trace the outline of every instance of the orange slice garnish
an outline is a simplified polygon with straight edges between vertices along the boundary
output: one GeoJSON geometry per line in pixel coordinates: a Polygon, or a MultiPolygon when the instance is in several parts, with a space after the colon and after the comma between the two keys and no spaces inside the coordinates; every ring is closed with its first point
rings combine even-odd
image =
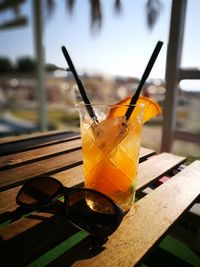
{"type": "MultiPolygon", "coordinates": [[[[142,104],[144,104],[144,111],[143,120],[143,124],[147,121],[156,116],[160,114],[161,114],[161,108],[157,102],[151,98],[143,96],[140,96],[136,104],[136,106],[142,104]]],[[[110,110],[108,116],[108,118],[113,117],[120,117],[125,115],[127,109],[127,105],[129,105],[131,100],[131,96],[129,96],[114,105],[110,110]]],[[[135,112],[133,111],[131,115],[130,120],[133,120],[135,117],[135,112]]]]}

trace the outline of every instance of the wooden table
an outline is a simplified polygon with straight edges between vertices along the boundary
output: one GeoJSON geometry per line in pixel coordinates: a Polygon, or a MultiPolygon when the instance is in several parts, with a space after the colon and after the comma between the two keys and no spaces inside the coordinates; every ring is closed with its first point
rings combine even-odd
{"type": "Polygon", "coordinates": [[[66,186],[74,186],[79,185],[83,182],[82,167],[81,140],[79,135],[70,136],[65,132],[50,132],[42,134],[38,134],[4,140],[0,141],[0,212],[1,226],[0,230],[1,240],[1,266],[45,266],[83,266],[134,266],[142,262],[144,258],[168,232],[177,220],[194,202],[200,193],[200,161],[195,161],[181,171],[177,171],[180,165],[184,162],[186,158],[167,153],[156,154],[150,149],[141,148],[137,188],[137,192],[141,192],[146,186],[153,183],[156,188],[137,202],[124,218],[122,223],[117,230],[102,247],[94,248],[95,239],[86,233],[80,231],[68,223],[62,215],[53,211],[36,211],[25,215],[17,206],[15,199],[17,193],[22,184],[30,178],[43,174],[48,174],[57,178],[66,186]],[[158,182],[160,178],[166,175],[171,178],[165,183],[158,182]]]}

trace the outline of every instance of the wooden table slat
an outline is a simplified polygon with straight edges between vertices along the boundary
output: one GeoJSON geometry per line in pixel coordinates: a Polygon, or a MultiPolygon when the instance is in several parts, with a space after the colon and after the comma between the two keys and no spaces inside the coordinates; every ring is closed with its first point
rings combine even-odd
{"type": "Polygon", "coordinates": [[[199,177],[200,169],[200,161],[196,161],[155,190],[144,198],[137,202],[136,208],[131,209],[118,229],[110,238],[104,250],[99,254],[90,259],[85,259],[81,262],[77,262],[72,266],[80,267],[89,266],[107,266],[108,262],[112,263],[112,266],[133,266],[139,263],[150,249],[152,249],[152,245],[156,245],[162,236],[168,231],[170,227],[191,204],[196,199],[200,193],[200,181],[199,177]]]}
{"type": "Polygon", "coordinates": [[[137,190],[140,190],[156,179],[157,179],[164,175],[171,170],[177,166],[183,163],[186,159],[185,157],[178,156],[171,154],[167,153],[164,153],[153,156],[150,159],[139,164],[138,175],[137,190]]]}
{"type": "Polygon", "coordinates": [[[76,138],[80,138],[80,135],[76,133],[62,132],[58,132],[60,133],[55,133],[33,136],[22,139],[17,139],[11,142],[5,142],[0,144],[0,156],[10,154],[16,152],[22,151],[39,147],[65,141],[70,140],[76,138]]]}
{"type": "Polygon", "coordinates": [[[54,131],[43,132],[39,132],[28,134],[26,134],[18,136],[5,137],[0,139],[0,146],[4,144],[13,144],[17,142],[23,142],[27,140],[31,140],[39,138],[40,139],[45,137],[56,136],[58,138],[60,137],[58,136],[64,134],[68,136],[70,135],[71,136],[75,133],[73,132],[64,131],[56,130],[54,131]]]}
{"type": "Polygon", "coordinates": [[[0,191],[4,190],[13,186],[15,186],[32,177],[38,176],[44,174],[50,174],[57,171],[62,171],[60,170],[64,168],[66,169],[75,164],[81,164],[82,160],[82,155],[80,150],[76,150],[69,153],[63,154],[56,157],[49,158],[47,159],[43,159],[39,161],[28,164],[25,169],[24,165],[18,167],[3,171],[1,171],[0,176],[1,185],[0,186],[0,191]]]}
{"type": "Polygon", "coordinates": [[[53,144],[46,146],[40,148],[30,149],[27,151],[20,152],[7,155],[3,157],[0,157],[0,168],[13,167],[17,164],[33,160],[35,161],[43,157],[45,157],[53,155],[74,149],[80,149],[81,147],[81,139],[74,139],[76,140],[72,140],[63,142],[57,144],[53,144]]]}

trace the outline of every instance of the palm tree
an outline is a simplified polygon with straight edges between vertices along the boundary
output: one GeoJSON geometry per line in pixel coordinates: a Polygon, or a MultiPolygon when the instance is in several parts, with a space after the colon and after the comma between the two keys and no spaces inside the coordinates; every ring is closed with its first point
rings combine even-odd
{"type": "MultiPolygon", "coordinates": [[[[100,30],[102,23],[103,13],[102,15],[102,10],[101,6],[102,2],[101,0],[89,0],[90,4],[90,10],[91,29],[94,30],[100,30]]],[[[146,14],[147,24],[150,29],[152,29],[156,22],[161,10],[162,5],[160,1],[161,0],[147,0],[146,5],[146,14]]],[[[122,11],[122,1],[120,0],[115,0],[113,3],[113,7],[115,11],[116,14],[120,14],[122,11]]],[[[67,10],[71,15],[73,12],[76,0],[66,0],[66,6],[67,10]]],[[[55,7],[55,0],[46,0],[47,8],[49,12],[51,15],[55,7]]]]}
{"type": "MultiPolygon", "coordinates": [[[[16,18],[12,23],[8,23],[3,25],[3,28],[6,28],[16,26],[21,26],[26,24],[26,22],[25,17],[18,16],[20,15],[20,5],[27,0],[5,0],[0,2],[0,12],[1,12],[9,8],[13,9],[16,18]]],[[[89,0],[90,6],[90,12],[91,30],[97,32],[101,29],[103,17],[102,10],[102,1],[100,0],[89,0]]],[[[162,4],[160,0],[147,0],[146,5],[146,16],[147,26],[151,29],[152,29],[156,22],[161,10],[162,4]]],[[[51,16],[56,7],[56,0],[46,0],[45,3],[46,8],[49,16],[51,16]]],[[[69,14],[73,14],[73,10],[76,2],[76,0],[65,0],[66,2],[66,7],[67,11],[69,14]]],[[[116,14],[120,14],[122,11],[122,1],[120,0],[115,0],[113,3],[113,7],[115,11],[116,14]]]]}

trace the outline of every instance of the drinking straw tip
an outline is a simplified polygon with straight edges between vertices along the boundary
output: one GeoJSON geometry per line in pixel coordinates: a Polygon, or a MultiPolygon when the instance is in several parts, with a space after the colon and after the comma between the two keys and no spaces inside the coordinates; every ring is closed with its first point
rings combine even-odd
{"type": "Polygon", "coordinates": [[[158,41],[158,44],[161,48],[163,44],[163,41],[158,41]]]}
{"type": "Polygon", "coordinates": [[[88,98],[86,94],[86,92],[82,83],[80,79],[79,78],[72,61],[69,55],[65,46],[62,46],[61,48],[64,56],[68,64],[69,68],[69,69],[73,74],[79,90],[85,104],[87,104],[86,107],[91,118],[95,121],[97,121],[97,118],[95,114],[88,98]]]}
{"type": "Polygon", "coordinates": [[[141,79],[137,89],[130,102],[130,105],[127,110],[125,116],[127,121],[129,119],[134,109],[134,106],[132,105],[135,105],[138,99],[142,88],[145,82],[148,77],[155,62],[163,44],[163,42],[162,41],[158,41],[151,56],[144,72],[141,79]]]}
{"type": "Polygon", "coordinates": [[[67,53],[67,50],[65,46],[61,46],[61,49],[64,55],[65,54],[67,53]]]}

